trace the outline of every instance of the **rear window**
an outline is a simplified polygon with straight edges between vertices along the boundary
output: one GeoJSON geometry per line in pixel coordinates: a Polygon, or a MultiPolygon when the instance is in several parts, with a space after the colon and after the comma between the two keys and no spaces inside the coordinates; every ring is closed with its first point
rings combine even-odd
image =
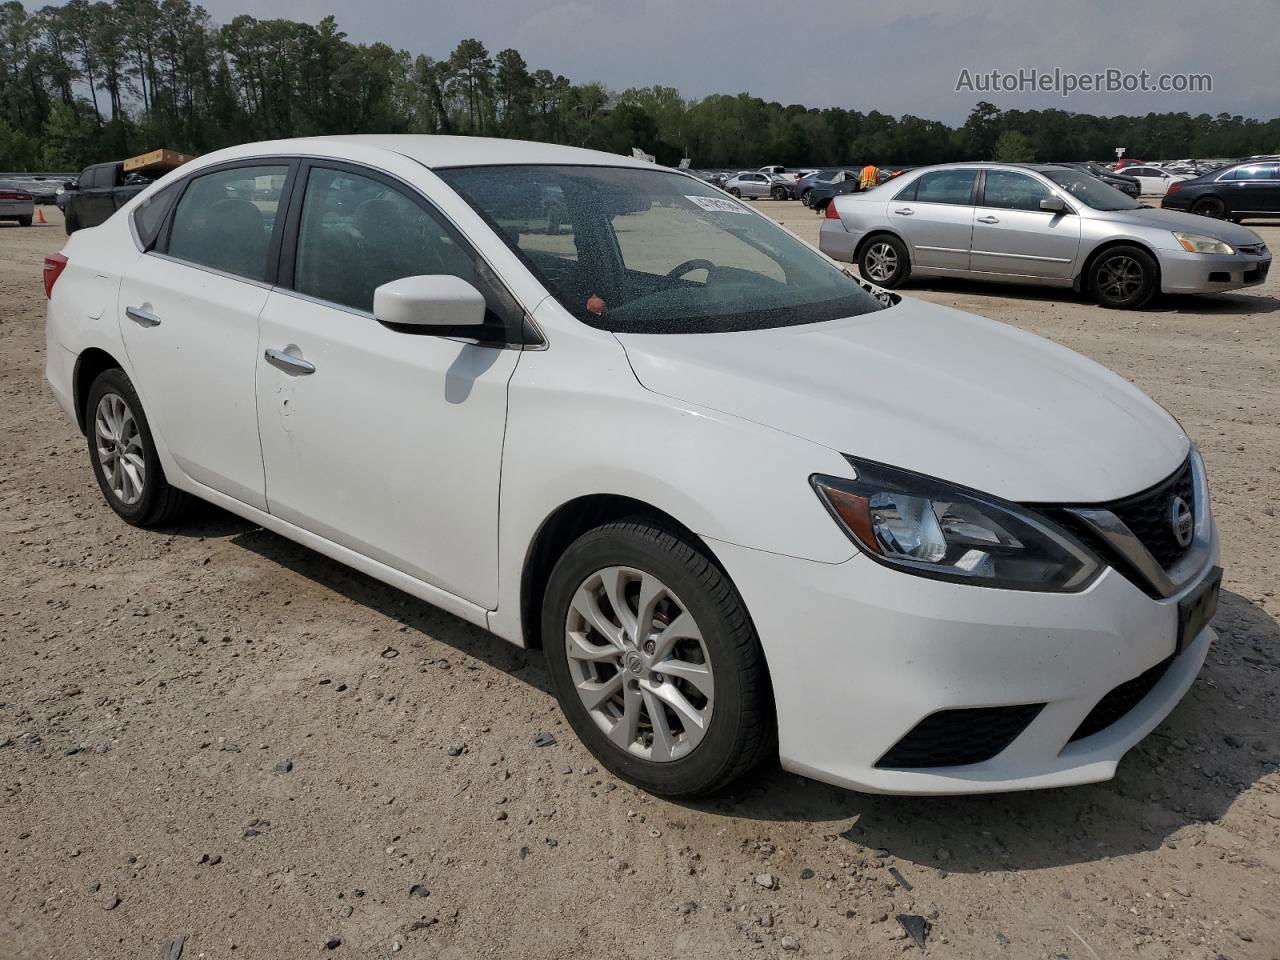
{"type": "Polygon", "coordinates": [[[435,171],[482,215],[568,311],[591,326],[624,333],[708,333],[819,322],[881,310],[884,305],[849,275],[765,217],[694,178],[657,169],[537,165],[439,169],[435,171]]]}
{"type": "Polygon", "coordinates": [[[256,281],[265,281],[269,273],[268,252],[288,168],[280,164],[232,168],[197,176],[190,180],[175,210],[166,252],[175,258],[256,281]]]}

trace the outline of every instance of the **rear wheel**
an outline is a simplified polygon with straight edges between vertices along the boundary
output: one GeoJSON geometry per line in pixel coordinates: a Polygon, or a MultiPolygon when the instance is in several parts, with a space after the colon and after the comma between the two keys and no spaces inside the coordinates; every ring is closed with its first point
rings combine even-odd
{"type": "Polygon", "coordinates": [[[70,235],[79,229],[79,225],[78,218],[75,213],[73,208],[68,207],[64,212],[65,216],[64,223],[64,228],[67,235],[70,235]]]}
{"type": "Polygon", "coordinates": [[[891,289],[900,285],[908,276],[910,272],[909,256],[904,244],[898,238],[888,235],[882,235],[871,238],[863,247],[859,257],[859,269],[864,278],[881,287],[891,289]]]}
{"type": "Polygon", "coordinates": [[[800,199],[805,206],[810,206],[810,195],[812,191],[812,188],[807,188],[802,191],[800,199]]]}
{"type": "Polygon", "coordinates": [[[1191,213],[1222,220],[1225,216],[1225,205],[1221,199],[1214,197],[1205,197],[1196,201],[1191,208],[1191,213]]]}
{"type": "Polygon", "coordinates": [[[737,198],[741,198],[741,193],[738,187],[731,187],[728,191],[731,195],[737,198]]]}
{"type": "Polygon", "coordinates": [[[553,688],[570,725],[595,757],[616,775],[654,794],[689,798],[718,790],[744,775],[775,750],[774,715],[763,651],[736,589],[703,551],[683,536],[641,517],[608,524],[584,534],[565,551],[550,576],[543,603],[542,638],[553,688]]]}
{"type": "Polygon", "coordinates": [[[776,201],[786,200],[788,192],[785,187],[780,186],[776,186],[771,189],[771,198],[776,201]]]}
{"type": "Polygon", "coordinates": [[[32,226],[33,218],[30,214],[26,216],[21,216],[17,218],[19,225],[25,227],[32,226]]]}
{"type": "Polygon", "coordinates": [[[1145,305],[1156,292],[1158,275],[1156,263],[1147,251],[1133,246],[1118,246],[1105,251],[1093,263],[1089,272],[1089,287],[1096,301],[1103,306],[1115,309],[1137,309],[1145,305]]]}
{"type": "Polygon", "coordinates": [[[121,369],[111,369],[100,374],[89,389],[85,418],[90,458],[95,476],[107,502],[120,517],[132,525],[147,527],[165,524],[175,519],[189,501],[187,495],[169,485],[164,475],[141,403],[127,375],[121,369]]]}

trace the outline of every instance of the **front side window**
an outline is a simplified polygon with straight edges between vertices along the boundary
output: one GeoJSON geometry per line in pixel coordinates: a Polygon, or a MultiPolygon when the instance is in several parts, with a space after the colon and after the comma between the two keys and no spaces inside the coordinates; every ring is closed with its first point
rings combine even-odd
{"type": "Polygon", "coordinates": [[[972,196],[977,174],[977,170],[939,170],[923,174],[899,193],[895,199],[899,200],[947,204],[970,205],[973,201],[972,196]]]}
{"type": "Polygon", "coordinates": [[[314,167],[308,176],[297,240],[293,287],[300,294],[372,314],[374,291],[380,285],[409,276],[451,274],[469,282],[484,294],[490,311],[505,322],[516,313],[513,302],[482,261],[439,218],[405,192],[379,180],[338,169],[314,167]]]}
{"type": "Polygon", "coordinates": [[[177,204],[165,252],[172,257],[255,281],[266,281],[269,274],[268,258],[272,235],[288,169],[284,164],[237,167],[197,176],[190,181],[177,204]]]}
{"type": "Polygon", "coordinates": [[[524,165],[437,169],[437,173],[478,211],[568,311],[589,325],[625,333],[703,333],[785,326],[852,316],[883,308],[880,302],[848,275],[764,217],[693,178],[658,170],[587,166],[524,165]]]}
{"type": "Polygon", "coordinates": [[[1040,201],[1049,198],[1051,194],[1048,188],[1027,175],[1008,171],[992,170],[986,174],[984,190],[984,206],[1005,209],[1040,211],[1040,201]]]}

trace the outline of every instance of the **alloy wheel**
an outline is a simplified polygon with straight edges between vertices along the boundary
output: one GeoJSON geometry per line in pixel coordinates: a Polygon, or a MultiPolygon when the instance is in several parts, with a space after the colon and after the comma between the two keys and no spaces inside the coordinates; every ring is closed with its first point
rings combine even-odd
{"type": "Polygon", "coordinates": [[[705,643],[693,615],[674,592],[653,575],[630,567],[612,566],[593,573],[579,585],[570,604],[565,633],[570,674],[578,695],[591,718],[617,747],[637,757],[656,762],[680,760],[696,748],[708,731],[714,704],[714,678],[705,643]]]}
{"type": "Polygon", "coordinates": [[[125,399],[116,393],[108,392],[102,396],[97,406],[94,419],[95,442],[100,466],[106,485],[113,495],[125,506],[133,506],[143,497],[146,481],[146,464],[139,427],[133,413],[125,399]]]}
{"type": "Polygon", "coordinates": [[[871,279],[882,283],[891,279],[898,269],[898,254],[891,245],[883,241],[873,244],[867,253],[866,260],[867,271],[871,279]]]}
{"type": "Polygon", "coordinates": [[[1103,263],[1099,271],[1098,279],[1099,289],[1110,300],[1117,302],[1126,301],[1138,293],[1144,282],[1143,267],[1132,257],[1120,255],[1109,258],[1103,263]]]}

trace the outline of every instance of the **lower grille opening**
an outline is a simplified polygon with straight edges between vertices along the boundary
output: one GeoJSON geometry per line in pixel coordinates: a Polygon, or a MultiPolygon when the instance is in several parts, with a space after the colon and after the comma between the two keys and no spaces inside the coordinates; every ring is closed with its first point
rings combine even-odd
{"type": "Polygon", "coordinates": [[[1208,275],[1209,282],[1216,282],[1225,283],[1230,282],[1231,278],[1230,273],[1225,271],[1213,271],[1208,275]]]}
{"type": "Polygon", "coordinates": [[[1174,657],[1170,656],[1136,677],[1121,684],[1106,694],[1090,712],[1068,741],[1073,742],[1101,732],[1124,717],[1146,697],[1163,677],[1173,662],[1174,657]]]}
{"type": "Polygon", "coordinates": [[[1000,707],[968,708],[941,711],[930,715],[921,721],[876,762],[876,768],[929,768],[959,766],[986,761],[1001,753],[1020,735],[1044,707],[1043,703],[1000,707]]]}

